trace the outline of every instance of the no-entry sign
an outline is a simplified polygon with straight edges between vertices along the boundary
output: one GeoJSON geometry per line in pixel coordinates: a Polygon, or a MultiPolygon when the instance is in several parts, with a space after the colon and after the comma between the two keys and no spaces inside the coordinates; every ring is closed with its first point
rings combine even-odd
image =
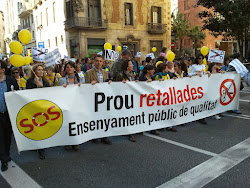
{"type": "Polygon", "coordinates": [[[230,79],[227,79],[223,81],[220,87],[220,103],[224,106],[230,104],[234,99],[236,95],[236,86],[234,80],[230,79]]]}
{"type": "Polygon", "coordinates": [[[175,47],[175,43],[173,42],[171,42],[171,48],[174,48],[175,47]]]}

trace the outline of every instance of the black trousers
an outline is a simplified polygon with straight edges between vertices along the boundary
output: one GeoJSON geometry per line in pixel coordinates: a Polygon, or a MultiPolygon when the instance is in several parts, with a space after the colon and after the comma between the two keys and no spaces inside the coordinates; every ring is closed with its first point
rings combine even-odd
{"type": "Polygon", "coordinates": [[[10,159],[10,148],[11,144],[12,130],[10,119],[8,114],[7,112],[3,114],[1,112],[0,115],[0,159],[2,163],[8,162],[10,159]]]}

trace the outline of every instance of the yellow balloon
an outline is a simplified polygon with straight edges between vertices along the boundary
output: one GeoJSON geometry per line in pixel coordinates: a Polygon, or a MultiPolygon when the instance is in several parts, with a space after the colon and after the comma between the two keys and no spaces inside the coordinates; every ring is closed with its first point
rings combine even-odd
{"type": "Polygon", "coordinates": [[[207,46],[203,46],[201,49],[201,53],[204,57],[205,56],[209,53],[209,48],[207,46]]]}
{"type": "Polygon", "coordinates": [[[167,54],[173,51],[169,50],[168,50],[167,54]]]}
{"type": "Polygon", "coordinates": [[[15,54],[11,56],[10,59],[11,64],[16,67],[20,67],[25,65],[25,58],[24,60],[23,56],[15,54]]]}
{"type": "Polygon", "coordinates": [[[156,68],[157,68],[159,64],[164,63],[162,61],[158,61],[156,64],[156,68]]]}
{"type": "Polygon", "coordinates": [[[123,50],[122,49],[121,46],[118,46],[117,49],[119,51],[123,50]]]}
{"type": "Polygon", "coordinates": [[[107,42],[107,43],[104,44],[104,50],[108,50],[106,49],[112,50],[112,45],[111,44],[107,42]]]}
{"type": "Polygon", "coordinates": [[[16,54],[21,54],[23,51],[23,47],[21,43],[17,41],[12,41],[9,46],[11,51],[16,54]]]}
{"type": "Polygon", "coordinates": [[[29,64],[33,62],[33,58],[27,56],[23,59],[25,59],[25,64],[27,65],[31,65],[29,64]]]}
{"type": "Polygon", "coordinates": [[[25,29],[24,29],[20,31],[18,35],[20,41],[24,44],[28,44],[31,40],[31,34],[29,30],[25,29]]]}
{"type": "Polygon", "coordinates": [[[175,59],[175,54],[173,52],[169,52],[167,55],[167,59],[170,63],[171,62],[175,59]]]}
{"type": "Polygon", "coordinates": [[[155,48],[154,46],[152,49],[152,52],[156,52],[157,50],[156,46],[155,48]]]}

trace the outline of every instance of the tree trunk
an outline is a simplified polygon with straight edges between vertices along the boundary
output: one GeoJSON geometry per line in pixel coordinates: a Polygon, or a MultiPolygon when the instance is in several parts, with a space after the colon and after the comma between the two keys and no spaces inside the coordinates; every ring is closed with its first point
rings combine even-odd
{"type": "Polygon", "coordinates": [[[241,62],[243,59],[243,36],[242,35],[238,35],[237,38],[238,44],[239,46],[240,56],[241,62]]]}
{"type": "Polygon", "coordinates": [[[180,54],[182,54],[182,47],[183,39],[181,37],[180,42],[180,54]]]}

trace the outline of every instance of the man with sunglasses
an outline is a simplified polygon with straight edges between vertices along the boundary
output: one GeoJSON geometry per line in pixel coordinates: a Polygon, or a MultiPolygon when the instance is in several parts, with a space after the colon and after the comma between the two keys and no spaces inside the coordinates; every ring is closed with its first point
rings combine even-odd
{"type": "Polygon", "coordinates": [[[4,62],[0,61],[0,111],[0,150],[1,170],[5,172],[8,168],[8,162],[11,161],[10,154],[10,147],[11,143],[12,129],[9,116],[8,114],[7,107],[5,101],[4,93],[10,91],[19,89],[19,87],[15,79],[10,76],[6,75],[5,75],[7,68],[7,64],[4,62]]]}

